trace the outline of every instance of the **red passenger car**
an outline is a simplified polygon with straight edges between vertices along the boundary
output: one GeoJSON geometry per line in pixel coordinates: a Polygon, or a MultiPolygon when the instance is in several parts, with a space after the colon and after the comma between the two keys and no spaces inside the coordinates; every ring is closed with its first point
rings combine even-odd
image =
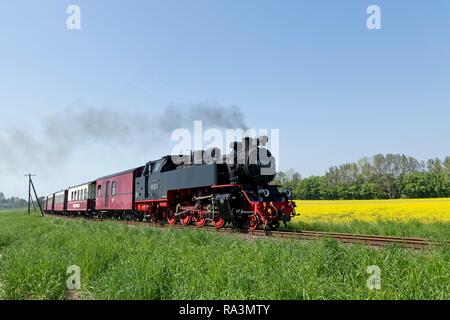
{"type": "Polygon", "coordinates": [[[143,167],[139,167],[139,168],[126,171],[115,174],[97,179],[96,184],[96,210],[103,212],[118,212],[122,213],[125,211],[133,212],[134,208],[134,178],[142,172],[143,167]]]}
{"type": "Polygon", "coordinates": [[[58,212],[65,212],[67,207],[66,208],[67,202],[67,195],[68,191],[66,190],[65,190],[54,194],[53,206],[53,210],[51,211],[58,212]]]}

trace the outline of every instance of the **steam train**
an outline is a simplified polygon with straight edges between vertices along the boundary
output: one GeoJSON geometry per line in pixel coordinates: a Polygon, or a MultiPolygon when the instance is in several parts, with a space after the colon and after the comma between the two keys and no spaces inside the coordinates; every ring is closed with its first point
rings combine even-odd
{"type": "Polygon", "coordinates": [[[226,225],[253,230],[257,228],[277,228],[281,222],[287,223],[295,213],[295,204],[290,198],[292,193],[288,190],[280,190],[280,186],[271,184],[275,176],[275,159],[266,147],[268,139],[265,135],[258,138],[245,137],[240,141],[231,142],[231,153],[222,156],[219,148],[212,148],[207,150],[191,151],[186,155],[169,155],[136,168],[104,177],[54,193],[44,198],[43,209],[46,214],[80,215],[87,217],[115,217],[121,219],[147,221],[154,223],[165,221],[170,224],[194,224],[200,228],[208,224],[220,229],[226,225]]]}

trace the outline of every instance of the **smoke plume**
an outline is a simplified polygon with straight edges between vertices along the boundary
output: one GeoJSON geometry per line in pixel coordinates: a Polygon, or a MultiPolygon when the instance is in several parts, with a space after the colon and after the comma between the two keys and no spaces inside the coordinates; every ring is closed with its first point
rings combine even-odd
{"type": "Polygon", "coordinates": [[[21,169],[23,162],[33,161],[34,164],[53,165],[63,162],[79,147],[92,144],[110,145],[114,147],[127,143],[128,146],[136,146],[136,148],[149,147],[162,141],[169,141],[170,133],[177,128],[185,128],[190,129],[196,120],[203,121],[204,128],[238,128],[247,129],[243,112],[236,106],[225,107],[216,103],[200,103],[193,105],[169,105],[161,114],[143,113],[135,113],[91,106],[73,107],[55,112],[50,116],[39,118],[32,128],[15,127],[0,133],[0,171],[21,169]]]}

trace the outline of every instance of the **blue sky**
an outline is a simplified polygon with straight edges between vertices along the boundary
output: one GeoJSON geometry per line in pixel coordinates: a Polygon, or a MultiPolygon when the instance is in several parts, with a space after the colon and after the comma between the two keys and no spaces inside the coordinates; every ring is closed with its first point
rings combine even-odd
{"type": "MultiPolygon", "coordinates": [[[[31,134],[38,126],[40,117],[87,105],[117,110],[157,114],[170,104],[193,104],[204,101],[214,101],[224,106],[238,105],[245,115],[248,126],[256,128],[279,128],[281,143],[281,169],[294,168],[304,176],[323,173],[332,165],[352,161],[378,153],[404,153],[422,160],[449,155],[450,119],[450,1],[239,1],[235,0],[219,1],[194,0],[190,1],[81,1],[19,1],[0,2],[0,133],[17,126],[29,126],[31,134]],[[71,3],[81,7],[81,30],[69,31],[66,27],[66,9],[71,3]],[[367,7],[372,4],[380,5],[382,30],[367,30],[367,7]]],[[[85,145],[77,149],[66,163],[43,169],[32,161],[22,163],[18,169],[0,171],[0,190],[9,195],[25,195],[22,174],[35,170],[42,194],[117,170],[142,164],[171,151],[163,144],[131,155],[126,146],[118,145],[97,146],[85,145]]]]}

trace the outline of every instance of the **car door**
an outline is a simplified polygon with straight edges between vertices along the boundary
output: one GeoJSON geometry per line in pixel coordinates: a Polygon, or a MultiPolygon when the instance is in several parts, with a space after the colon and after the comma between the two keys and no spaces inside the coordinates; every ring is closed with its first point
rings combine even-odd
{"type": "Polygon", "coordinates": [[[110,180],[106,181],[105,192],[105,208],[109,209],[109,193],[110,195],[109,189],[110,185],[110,181],[108,181],[110,180]]]}

